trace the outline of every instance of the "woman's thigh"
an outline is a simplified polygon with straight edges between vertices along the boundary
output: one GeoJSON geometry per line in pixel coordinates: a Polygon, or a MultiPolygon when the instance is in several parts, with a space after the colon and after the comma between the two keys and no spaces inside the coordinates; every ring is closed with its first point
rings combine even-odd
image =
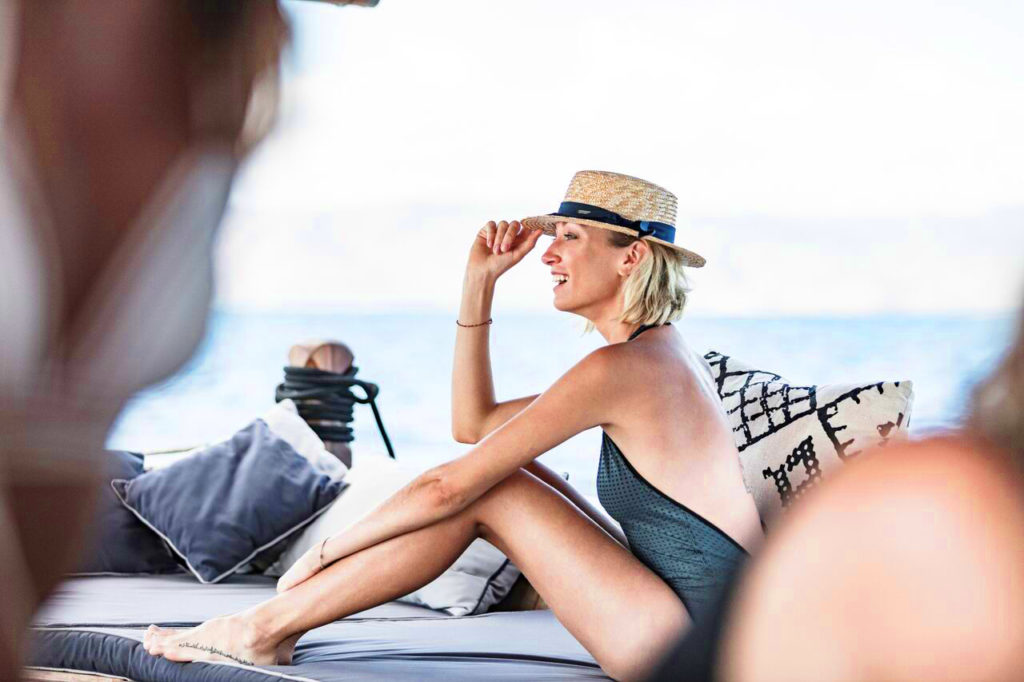
{"type": "Polygon", "coordinates": [[[519,471],[488,492],[472,508],[481,536],[499,547],[521,569],[558,618],[613,678],[632,678],[652,667],[669,645],[690,622],[684,606],[669,586],[559,493],[525,471],[519,471]]]}

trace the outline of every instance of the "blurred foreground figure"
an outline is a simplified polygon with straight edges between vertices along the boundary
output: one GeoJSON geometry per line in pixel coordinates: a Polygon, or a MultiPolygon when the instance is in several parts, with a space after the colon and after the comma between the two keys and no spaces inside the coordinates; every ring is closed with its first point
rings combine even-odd
{"type": "Polygon", "coordinates": [[[67,0],[24,0],[0,5],[0,103],[4,122],[0,139],[0,547],[4,576],[0,587],[0,680],[16,679],[26,626],[35,608],[76,561],[84,525],[103,474],[102,446],[109,427],[128,395],[174,372],[192,353],[203,332],[211,291],[210,245],[240,159],[265,132],[273,116],[277,65],[287,29],[275,0],[133,0],[126,2],[67,0]]]}
{"type": "Polygon", "coordinates": [[[968,421],[959,433],[889,447],[850,465],[844,473],[804,501],[770,538],[737,585],[730,605],[721,609],[720,618],[686,637],[655,680],[712,679],[746,682],[775,681],[1024,681],[1024,317],[1015,340],[998,369],[976,390],[968,421]]]}

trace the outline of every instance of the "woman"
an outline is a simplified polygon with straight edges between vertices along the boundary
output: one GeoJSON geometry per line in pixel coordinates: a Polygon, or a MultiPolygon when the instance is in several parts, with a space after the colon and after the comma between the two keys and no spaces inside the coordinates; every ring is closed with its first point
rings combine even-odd
{"type": "Polygon", "coordinates": [[[702,613],[733,567],[760,540],[760,519],[745,488],[731,431],[702,363],[668,322],[679,317],[686,299],[682,267],[703,265],[702,257],[673,244],[676,198],[666,190],[636,178],[605,172],[578,172],[558,213],[517,222],[489,223],[475,238],[465,276],[453,378],[453,432],[460,441],[480,443],[465,456],[427,471],[346,533],[326,539],[281,577],[278,597],[245,612],[178,633],[151,627],[144,642],[149,652],[177,661],[223,659],[266,665],[289,659],[294,642],[308,629],[409,593],[438,576],[478,536],[496,545],[519,566],[565,627],[583,644],[608,674],[619,679],[638,679],[657,660],[673,635],[702,613]],[[532,250],[543,231],[556,237],[542,257],[554,276],[554,307],[586,318],[609,343],[584,358],[543,394],[500,403],[494,400],[488,349],[491,304],[496,280],[532,250]],[[625,536],[562,481],[533,460],[573,435],[596,425],[605,431],[598,482],[600,500],[622,525],[625,536]]]}

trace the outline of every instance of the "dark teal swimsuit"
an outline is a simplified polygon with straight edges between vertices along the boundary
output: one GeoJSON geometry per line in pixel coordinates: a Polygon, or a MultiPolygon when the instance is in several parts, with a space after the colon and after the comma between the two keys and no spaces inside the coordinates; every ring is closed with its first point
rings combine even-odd
{"type": "MultiPolygon", "coordinates": [[[[682,601],[694,620],[701,619],[731,579],[737,567],[747,557],[747,553],[737,542],[708,520],[658,490],[637,472],[610,437],[604,433],[597,482],[598,498],[603,507],[621,526],[633,554],[669,585],[682,601]]],[[[641,327],[628,340],[632,339],[650,327],[641,327]]]]}

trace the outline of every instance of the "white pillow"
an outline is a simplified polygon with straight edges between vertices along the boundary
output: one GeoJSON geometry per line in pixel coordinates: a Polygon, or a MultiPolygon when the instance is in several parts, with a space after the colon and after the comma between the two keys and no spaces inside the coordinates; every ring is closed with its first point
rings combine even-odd
{"type": "Polygon", "coordinates": [[[733,428],[735,444],[739,450],[745,483],[753,496],[764,527],[769,528],[777,516],[805,493],[865,449],[884,444],[893,438],[904,435],[909,425],[913,398],[913,383],[908,381],[837,385],[793,386],[778,374],[755,369],[712,350],[704,356],[733,428]]]}
{"type": "MultiPolygon", "coordinates": [[[[357,522],[416,477],[419,471],[402,466],[388,458],[364,456],[356,459],[345,479],[348,485],[331,507],[307,528],[264,574],[279,577],[308,550],[321,542],[325,537],[342,532],[357,522]]],[[[399,600],[419,604],[457,616],[483,613],[506,596],[521,572],[500,551],[482,539],[476,539],[446,572],[434,581],[399,600]]]]}
{"type": "MultiPolygon", "coordinates": [[[[322,441],[302,417],[298,413],[297,407],[292,400],[287,399],[277,403],[260,417],[274,434],[286,442],[300,455],[309,461],[315,470],[328,476],[333,480],[341,480],[348,470],[345,464],[326,449],[322,441]]],[[[144,468],[148,470],[165,468],[181,460],[203,451],[214,443],[209,443],[186,450],[167,453],[151,453],[144,456],[144,468]]],[[[215,442],[222,442],[231,438],[230,434],[215,442]]]]}
{"type": "Polygon", "coordinates": [[[326,449],[323,442],[303,418],[299,414],[295,403],[289,398],[277,403],[261,417],[273,433],[286,442],[298,453],[309,461],[315,470],[337,480],[345,477],[348,468],[341,460],[326,449]]]}

